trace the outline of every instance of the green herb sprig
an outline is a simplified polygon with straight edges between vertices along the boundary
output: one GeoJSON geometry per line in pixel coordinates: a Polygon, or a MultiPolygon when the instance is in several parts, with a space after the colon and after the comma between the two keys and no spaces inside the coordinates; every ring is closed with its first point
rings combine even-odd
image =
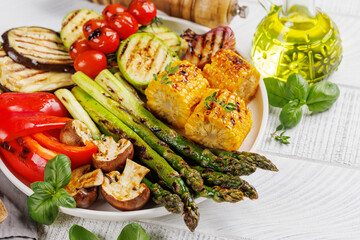
{"type": "Polygon", "coordinates": [[[144,29],[150,26],[151,27],[153,27],[155,24],[158,28],[160,26],[158,25],[163,25],[163,19],[157,16],[155,16],[150,24],[141,26],[139,29],[139,32],[143,32],[144,29]]]}
{"type": "MultiPolygon", "coordinates": [[[[140,225],[136,223],[130,223],[123,228],[120,234],[117,239],[118,240],[150,240],[150,237],[140,225]]],[[[72,240],[84,240],[82,239],[91,240],[99,240],[99,238],[94,234],[83,227],[75,224],[70,228],[69,233],[69,239],[72,240]]]]}
{"type": "Polygon", "coordinates": [[[325,80],[311,85],[299,74],[293,74],[288,77],[287,82],[284,82],[274,78],[265,78],[264,82],[267,90],[269,102],[271,106],[282,108],[279,118],[281,124],[280,124],[275,132],[271,134],[274,139],[285,144],[289,144],[288,140],[289,136],[284,136],[284,131],[280,135],[276,135],[276,131],[283,129],[289,129],[295,127],[301,120],[303,112],[303,107],[305,104],[312,113],[318,113],[323,112],[331,108],[338,98],[340,93],[339,87],[335,84],[325,80]]]}
{"type": "MultiPolygon", "coordinates": [[[[172,63],[169,63],[165,68],[165,74],[162,75],[160,81],[161,84],[169,85],[173,82],[169,80],[169,75],[174,74],[177,72],[180,66],[181,65],[178,65],[174,67],[171,66],[172,63]]],[[[159,81],[158,76],[155,74],[153,74],[155,81],[159,81]]]]}
{"type": "Polygon", "coordinates": [[[71,163],[69,158],[66,155],[60,154],[47,162],[44,172],[44,181],[33,182],[30,186],[34,193],[28,198],[27,203],[30,217],[37,222],[47,225],[51,225],[55,220],[58,214],[60,206],[70,208],[76,208],[76,203],[74,199],[63,187],[67,186],[71,179],[71,163]]]}
{"type": "Polygon", "coordinates": [[[283,130],[283,126],[281,125],[280,125],[276,128],[276,131],[272,133],[271,132],[271,137],[275,139],[277,141],[284,144],[290,144],[289,140],[290,138],[290,136],[286,136],[284,135],[286,131],[287,130],[285,130],[278,135],[277,133],[278,131],[283,130]]]}
{"type": "Polygon", "coordinates": [[[205,107],[209,110],[211,109],[211,105],[210,107],[211,102],[217,103],[227,112],[231,112],[237,109],[236,105],[232,103],[225,103],[225,101],[223,100],[219,103],[216,98],[217,92],[216,90],[215,92],[205,98],[205,102],[204,103],[205,107]]]}
{"type": "Polygon", "coordinates": [[[93,141],[94,140],[100,141],[107,137],[109,136],[104,134],[100,135],[92,134],[93,141]]]}

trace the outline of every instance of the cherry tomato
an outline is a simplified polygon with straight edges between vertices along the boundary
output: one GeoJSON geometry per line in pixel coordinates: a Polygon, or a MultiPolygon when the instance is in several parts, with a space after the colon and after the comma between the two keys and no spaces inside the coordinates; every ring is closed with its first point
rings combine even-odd
{"type": "Polygon", "coordinates": [[[102,14],[105,20],[109,22],[110,18],[115,14],[117,14],[122,13],[127,11],[127,8],[119,4],[109,4],[107,7],[106,6],[102,12],[102,14]]]}
{"type": "Polygon", "coordinates": [[[83,39],[79,39],[74,42],[70,47],[69,50],[69,54],[72,59],[75,60],[78,55],[83,52],[89,50],[91,50],[91,48],[88,44],[88,42],[84,37],[83,39]]]}
{"type": "Polygon", "coordinates": [[[150,24],[156,15],[157,11],[156,7],[155,6],[151,1],[145,0],[133,0],[130,5],[128,9],[128,12],[133,15],[138,22],[138,23],[142,25],[146,25],[150,24]]]}
{"type": "Polygon", "coordinates": [[[87,75],[92,78],[95,78],[98,74],[101,71],[107,67],[107,59],[104,53],[101,52],[96,50],[89,50],[79,54],[74,63],[74,67],[76,71],[81,71],[87,75]]]}
{"type": "Polygon", "coordinates": [[[129,13],[128,12],[124,12],[124,13],[117,14],[113,16],[112,17],[109,22],[110,27],[116,31],[121,39],[125,39],[127,38],[138,31],[138,23],[134,17],[129,13]]]}
{"type": "Polygon", "coordinates": [[[88,43],[90,47],[94,49],[102,52],[106,54],[112,53],[116,51],[118,47],[119,43],[119,36],[117,32],[110,28],[106,27],[96,29],[89,35],[88,39],[88,43]]]}
{"type": "Polygon", "coordinates": [[[91,33],[92,32],[96,29],[102,27],[106,27],[108,25],[106,21],[102,19],[89,19],[83,26],[83,32],[86,38],[88,38],[91,33]]]}

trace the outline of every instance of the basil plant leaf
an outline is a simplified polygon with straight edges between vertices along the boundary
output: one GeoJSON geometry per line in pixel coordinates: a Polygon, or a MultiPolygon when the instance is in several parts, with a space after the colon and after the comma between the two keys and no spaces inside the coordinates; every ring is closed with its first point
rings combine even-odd
{"type": "Polygon", "coordinates": [[[308,96],[309,86],[308,82],[300,75],[298,74],[293,74],[289,76],[285,85],[285,89],[286,91],[287,97],[293,100],[297,99],[300,100],[300,104],[301,103],[305,102],[308,96]]]}
{"type": "Polygon", "coordinates": [[[27,205],[29,210],[29,214],[32,219],[42,224],[49,225],[51,225],[55,220],[58,214],[58,207],[55,203],[52,198],[52,195],[45,192],[43,193],[35,193],[30,196],[27,201],[27,205]]]}
{"type": "Polygon", "coordinates": [[[52,184],[51,184],[47,182],[38,181],[38,182],[31,183],[30,187],[34,192],[34,193],[47,195],[51,196],[55,193],[55,189],[52,184]]]}
{"type": "Polygon", "coordinates": [[[292,128],[296,126],[300,121],[302,116],[302,108],[300,103],[296,101],[291,101],[283,107],[282,111],[280,113],[280,121],[282,125],[286,128],[292,128]]]}
{"type": "Polygon", "coordinates": [[[60,189],[64,187],[70,182],[71,178],[71,164],[70,160],[66,155],[60,154],[55,157],[54,158],[49,160],[45,167],[44,174],[44,179],[45,181],[50,183],[54,186],[56,190],[60,189]]]}
{"type": "Polygon", "coordinates": [[[266,88],[268,96],[269,103],[271,106],[278,107],[282,108],[284,105],[288,103],[290,99],[287,96],[285,89],[285,82],[279,80],[274,78],[265,78],[264,81],[266,88]]]}
{"type": "Polygon", "coordinates": [[[127,225],[126,225],[121,232],[117,240],[150,240],[150,238],[149,236],[141,226],[135,223],[131,223],[127,225]]]}
{"type": "Polygon", "coordinates": [[[53,199],[55,203],[58,207],[60,206],[70,208],[75,208],[76,206],[76,202],[74,198],[64,189],[59,189],[54,196],[53,199]]]}
{"type": "Polygon", "coordinates": [[[340,95],[340,91],[337,85],[328,81],[325,80],[318,83],[316,83],[311,86],[309,91],[309,95],[306,102],[307,105],[309,110],[314,113],[319,113],[327,110],[332,107],[332,106],[336,101],[340,95]]]}
{"type": "Polygon", "coordinates": [[[69,239],[72,240],[99,240],[99,238],[95,235],[83,227],[75,224],[70,228],[69,233],[69,239]]]}

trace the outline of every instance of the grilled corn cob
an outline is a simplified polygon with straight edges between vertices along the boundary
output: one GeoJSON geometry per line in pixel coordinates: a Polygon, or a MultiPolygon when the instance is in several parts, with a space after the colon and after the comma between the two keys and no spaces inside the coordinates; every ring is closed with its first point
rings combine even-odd
{"type": "Polygon", "coordinates": [[[248,103],[255,94],[257,90],[259,82],[260,76],[259,72],[252,65],[247,62],[240,56],[231,50],[226,50],[222,49],[217,52],[211,59],[211,63],[204,66],[203,73],[204,77],[209,81],[211,88],[226,89],[237,93],[239,97],[248,103]]]}
{"type": "Polygon", "coordinates": [[[233,93],[225,89],[220,90],[216,89],[208,89],[201,101],[197,106],[185,125],[185,134],[191,139],[207,147],[216,148],[227,150],[237,150],[249,132],[252,125],[251,114],[244,101],[239,98],[236,93],[233,93]]]}
{"type": "Polygon", "coordinates": [[[200,100],[205,90],[209,85],[208,81],[202,76],[201,70],[196,67],[192,64],[186,61],[176,61],[171,64],[172,68],[179,66],[178,70],[174,74],[170,74],[165,71],[160,73],[157,77],[158,80],[154,80],[150,83],[145,91],[145,94],[147,98],[147,104],[154,113],[166,120],[174,126],[180,128],[184,127],[185,124],[195,106],[200,100]],[[165,82],[161,80],[164,75],[168,75],[168,78],[165,82]]]}

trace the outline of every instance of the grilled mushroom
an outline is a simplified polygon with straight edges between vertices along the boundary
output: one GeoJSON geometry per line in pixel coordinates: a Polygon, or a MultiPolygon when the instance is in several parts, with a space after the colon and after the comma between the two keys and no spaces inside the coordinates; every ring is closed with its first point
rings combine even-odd
{"type": "Polygon", "coordinates": [[[97,186],[99,186],[103,183],[104,177],[103,172],[99,169],[90,172],[90,168],[91,168],[90,164],[86,164],[72,171],[72,176],[70,181],[68,185],[64,189],[75,199],[76,203],[76,207],[81,208],[87,208],[97,199],[98,195],[97,186]]]}
{"type": "Polygon", "coordinates": [[[65,144],[73,146],[83,146],[86,141],[90,141],[92,140],[91,136],[91,132],[90,130],[82,121],[74,119],[67,122],[61,130],[60,135],[60,141],[65,144]]]}
{"type": "Polygon", "coordinates": [[[150,195],[150,190],[145,184],[141,182],[143,178],[150,170],[140,165],[129,159],[127,159],[126,163],[125,168],[122,174],[117,171],[113,171],[105,175],[104,181],[101,187],[101,192],[105,199],[114,207],[120,210],[127,211],[140,209],[146,204],[149,199],[150,195]]]}
{"type": "Polygon", "coordinates": [[[134,149],[132,144],[129,140],[125,139],[121,139],[117,142],[111,137],[105,137],[100,141],[96,141],[95,145],[96,144],[98,148],[98,153],[94,154],[93,155],[92,165],[96,168],[100,168],[104,171],[109,171],[107,172],[118,170],[123,170],[125,166],[126,159],[132,159],[134,153],[134,149]]]}

